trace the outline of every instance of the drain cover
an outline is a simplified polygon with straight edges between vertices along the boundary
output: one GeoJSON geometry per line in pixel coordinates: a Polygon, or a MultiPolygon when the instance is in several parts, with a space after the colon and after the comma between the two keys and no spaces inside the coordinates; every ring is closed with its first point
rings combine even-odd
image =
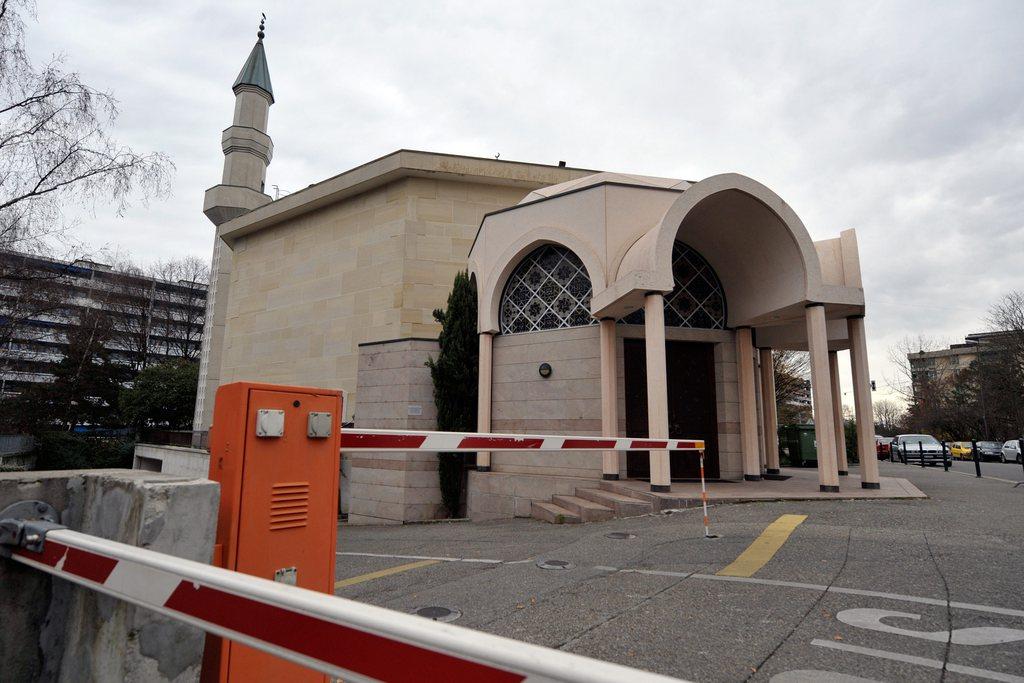
{"type": "Polygon", "coordinates": [[[636,535],[631,533],[625,532],[612,532],[607,534],[606,533],[606,537],[612,539],[631,539],[636,538],[636,535]]]}
{"type": "Polygon", "coordinates": [[[438,606],[428,606],[415,609],[412,613],[435,621],[446,622],[450,622],[455,620],[462,616],[461,611],[454,609],[438,606]]]}
{"type": "Polygon", "coordinates": [[[542,560],[537,561],[536,566],[543,569],[554,570],[565,570],[573,568],[574,565],[567,561],[554,559],[542,560]]]}

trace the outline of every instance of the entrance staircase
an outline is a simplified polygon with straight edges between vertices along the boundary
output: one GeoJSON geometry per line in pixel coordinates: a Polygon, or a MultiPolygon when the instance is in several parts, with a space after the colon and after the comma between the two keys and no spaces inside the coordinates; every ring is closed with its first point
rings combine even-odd
{"type": "Polygon", "coordinates": [[[601,481],[598,488],[576,488],[573,495],[554,495],[550,501],[533,501],[531,512],[533,518],[557,524],[575,524],[585,522],[603,521],[614,518],[637,516],[663,509],[663,505],[659,495],[626,487],[615,481],[601,481]]]}

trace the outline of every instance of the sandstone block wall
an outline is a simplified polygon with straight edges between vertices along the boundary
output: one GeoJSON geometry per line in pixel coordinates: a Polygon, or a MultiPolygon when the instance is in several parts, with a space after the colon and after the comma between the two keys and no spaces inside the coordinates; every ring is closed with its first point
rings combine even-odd
{"type": "Polygon", "coordinates": [[[359,347],[361,343],[412,337],[435,338],[440,330],[431,312],[444,305],[456,272],[466,267],[468,252],[485,212],[513,205],[527,193],[528,189],[439,179],[409,177],[238,239],[235,245],[220,382],[247,380],[341,389],[346,392],[346,421],[356,409],[359,347]]]}
{"type": "MultiPolygon", "coordinates": [[[[437,453],[414,451],[402,453],[343,453],[343,506],[346,498],[349,524],[390,524],[434,519],[445,516],[438,481],[437,453]]],[[[433,387],[426,361],[439,353],[436,340],[403,339],[386,342],[362,344],[359,349],[358,395],[355,423],[361,428],[436,430],[436,410],[433,398],[433,387]]]]}

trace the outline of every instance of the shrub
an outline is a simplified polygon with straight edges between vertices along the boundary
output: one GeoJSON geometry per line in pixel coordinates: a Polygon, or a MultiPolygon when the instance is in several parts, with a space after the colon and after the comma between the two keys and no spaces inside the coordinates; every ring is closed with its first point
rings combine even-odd
{"type": "Polygon", "coordinates": [[[130,468],[133,461],[134,441],[113,437],[90,436],[68,432],[48,432],[38,435],[32,454],[35,458],[35,470],[95,469],[114,468],[130,468]]]}
{"type": "MultiPolygon", "coordinates": [[[[438,429],[444,431],[475,431],[477,423],[478,365],[477,305],[475,292],[467,272],[463,271],[456,275],[445,309],[436,309],[432,315],[443,326],[439,338],[439,356],[428,361],[433,382],[438,429]]],[[[462,496],[464,462],[466,454],[454,453],[439,453],[439,483],[444,504],[453,517],[458,515],[462,496]]]]}

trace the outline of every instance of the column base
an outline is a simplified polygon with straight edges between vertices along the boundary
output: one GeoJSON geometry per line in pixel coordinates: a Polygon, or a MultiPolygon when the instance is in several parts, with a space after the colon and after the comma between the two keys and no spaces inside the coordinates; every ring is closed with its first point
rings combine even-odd
{"type": "Polygon", "coordinates": [[[820,492],[838,493],[840,489],[839,486],[831,485],[819,485],[820,492]]]}
{"type": "Polygon", "coordinates": [[[667,493],[671,492],[671,485],[662,485],[650,484],[650,491],[652,492],[667,493]]]}
{"type": "Polygon", "coordinates": [[[861,485],[863,489],[876,489],[874,490],[880,489],[880,482],[862,482],[861,485]]]}
{"type": "Polygon", "coordinates": [[[838,473],[839,476],[848,476],[849,474],[849,472],[844,470],[839,470],[838,473]]]}
{"type": "Polygon", "coordinates": [[[489,466],[477,466],[475,471],[482,472],[489,472],[491,471],[491,467],[489,466]]]}
{"type": "Polygon", "coordinates": [[[604,473],[602,476],[603,480],[619,480],[619,475],[618,473],[612,474],[604,473]]]}
{"type": "Polygon", "coordinates": [[[753,475],[745,474],[744,476],[744,480],[747,481],[761,481],[762,479],[763,478],[759,475],[753,475]]]}
{"type": "Polygon", "coordinates": [[[780,473],[780,469],[771,468],[767,468],[765,471],[766,474],[771,475],[779,475],[780,473]]]}

